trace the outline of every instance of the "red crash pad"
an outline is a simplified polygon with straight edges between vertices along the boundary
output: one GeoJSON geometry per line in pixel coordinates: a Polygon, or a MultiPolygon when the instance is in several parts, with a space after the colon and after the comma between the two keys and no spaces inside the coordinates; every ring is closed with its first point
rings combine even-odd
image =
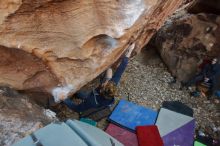
{"type": "Polygon", "coordinates": [[[153,125],[151,126],[137,126],[136,129],[137,136],[138,140],[139,146],[163,146],[163,142],[160,136],[157,126],[153,125]]]}
{"type": "Polygon", "coordinates": [[[138,143],[136,134],[133,133],[123,128],[122,128],[110,123],[105,132],[107,133],[116,139],[123,144],[125,145],[123,146],[138,146],[138,143]]]}

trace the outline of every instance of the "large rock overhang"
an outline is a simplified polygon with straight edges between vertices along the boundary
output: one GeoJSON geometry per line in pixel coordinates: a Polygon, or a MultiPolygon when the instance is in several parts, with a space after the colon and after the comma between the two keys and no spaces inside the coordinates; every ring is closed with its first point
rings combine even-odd
{"type": "Polygon", "coordinates": [[[52,88],[59,86],[73,85],[72,94],[99,75],[120,58],[129,44],[136,42],[136,47],[135,49],[138,53],[145,44],[149,41],[152,36],[161,26],[170,14],[174,12],[183,0],[121,0],[117,1],[107,0],[95,0],[91,1],[71,0],[6,0],[0,2],[0,51],[6,54],[1,54],[0,69],[0,83],[9,85],[19,90],[25,90],[34,89],[51,93],[52,88]],[[17,56],[18,62],[13,64],[16,59],[12,59],[9,69],[2,58],[11,56],[16,55],[12,50],[18,51],[17,55],[21,54],[24,56],[17,56]],[[18,69],[13,71],[13,66],[18,69]],[[18,66],[22,66],[20,70],[18,66]]]}

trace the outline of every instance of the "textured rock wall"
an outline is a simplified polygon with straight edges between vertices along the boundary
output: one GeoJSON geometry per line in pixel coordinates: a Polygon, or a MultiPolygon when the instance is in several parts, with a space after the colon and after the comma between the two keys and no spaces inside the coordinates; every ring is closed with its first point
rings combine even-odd
{"type": "Polygon", "coordinates": [[[22,90],[37,90],[51,92],[51,89],[57,86],[69,84],[73,85],[72,94],[81,87],[93,79],[116,61],[123,53],[128,45],[133,42],[136,42],[136,52],[139,52],[141,48],[145,45],[160,26],[164,23],[165,19],[176,10],[183,0],[115,0],[87,0],[85,1],[78,0],[0,0],[0,50],[1,54],[0,69],[0,84],[8,84],[17,89],[22,90]]]}
{"type": "Polygon", "coordinates": [[[175,20],[167,22],[165,26],[163,26],[156,36],[155,43],[161,55],[161,56],[173,75],[177,77],[178,80],[182,81],[186,81],[190,79],[194,75],[198,69],[199,64],[201,64],[204,59],[211,59],[214,57],[220,57],[220,16],[213,14],[209,14],[202,13],[198,14],[187,14],[182,17],[175,20]]]}
{"type": "Polygon", "coordinates": [[[17,93],[9,88],[6,88],[0,87],[0,140],[0,145],[3,146],[10,146],[22,138],[30,134],[43,126],[44,126],[53,121],[53,119],[51,119],[47,116],[44,113],[42,108],[35,104],[31,103],[29,99],[28,98],[17,93]]]}

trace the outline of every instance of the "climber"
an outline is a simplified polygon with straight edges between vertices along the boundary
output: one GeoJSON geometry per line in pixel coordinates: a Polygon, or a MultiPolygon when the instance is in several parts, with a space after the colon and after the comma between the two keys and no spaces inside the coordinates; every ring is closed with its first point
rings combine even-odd
{"type": "Polygon", "coordinates": [[[220,73],[220,65],[218,62],[217,64],[218,60],[217,58],[213,58],[211,62],[211,63],[206,64],[199,73],[195,76],[189,81],[184,85],[188,88],[190,86],[194,84],[198,84],[198,83],[202,86],[207,88],[208,90],[208,96],[212,96],[215,92],[217,87],[217,83],[220,73]]]}
{"type": "Polygon", "coordinates": [[[78,104],[75,104],[72,100],[68,98],[64,100],[63,101],[64,104],[68,106],[67,107],[77,112],[82,112],[92,108],[96,108],[110,105],[114,103],[114,98],[116,94],[116,86],[117,86],[124,71],[128,63],[129,57],[130,57],[132,52],[135,47],[135,44],[132,44],[127,50],[124,57],[123,57],[121,62],[119,66],[116,70],[112,78],[112,69],[107,69],[104,81],[95,89],[93,90],[88,94],[82,91],[78,91],[80,92],[76,93],[76,97],[82,100],[82,103],[78,104]]]}

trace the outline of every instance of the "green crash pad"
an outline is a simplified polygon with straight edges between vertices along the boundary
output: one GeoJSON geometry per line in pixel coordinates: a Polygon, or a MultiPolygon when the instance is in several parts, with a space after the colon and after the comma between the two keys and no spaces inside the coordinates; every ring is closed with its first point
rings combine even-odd
{"type": "Polygon", "coordinates": [[[197,141],[195,141],[194,144],[194,146],[208,146],[197,141]]]}

